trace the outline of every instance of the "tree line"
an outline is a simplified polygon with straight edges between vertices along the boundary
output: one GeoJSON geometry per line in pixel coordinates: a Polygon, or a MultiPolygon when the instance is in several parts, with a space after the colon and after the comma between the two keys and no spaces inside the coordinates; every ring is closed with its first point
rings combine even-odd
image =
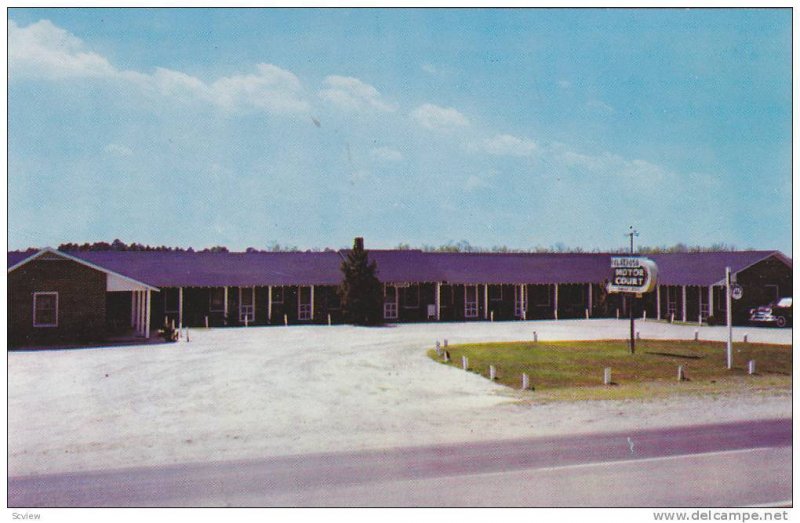
{"type": "MultiPolygon", "coordinates": [[[[475,246],[464,240],[456,242],[452,241],[439,246],[426,244],[416,248],[406,243],[399,243],[394,249],[401,250],[420,250],[424,252],[479,253],[605,253],[622,254],[630,252],[626,248],[610,249],[584,249],[580,247],[570,247],[560,243],[549,246],[537,246],[529,248],[514,248],[503,245],[497,245],[490,247],[475,246]]],[[[111,243],[105,241],[78,243],[69,242],[60,244],[57,249],[64,252],[99,251],[197,252],[231,252],[226,246],[218,245],[197,249],[190,247],[142,244],[137,242],[127,243],[115,238],[111,243]]],[[[637,254],[687,253],[710,252],[730,252],[737,251],[736,246],[725,243],[716,243],[706,246],[677,243],[670,246],[641,246],[637,248],[637,254]]],[[[247,247],[244,252],[250,253],[267,252],[302,252],[297,246],[285,245],[274,242],[264,247],[247,247]]],[[[331,252],[339,249],[323,248],[325,249],[308,249],[304,252],[331,252]]],[[[37,248],[29,247],[23,252],[36,252],[37,248]]],[[[751,247],[743,250],[753,250],[751,247]]]]}

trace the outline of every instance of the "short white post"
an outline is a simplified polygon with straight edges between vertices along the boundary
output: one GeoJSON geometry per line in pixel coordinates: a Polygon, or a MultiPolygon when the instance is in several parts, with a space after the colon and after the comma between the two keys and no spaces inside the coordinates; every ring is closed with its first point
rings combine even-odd
{"type": "Polygon", "coordinates": [[[286,314],[284,314],[284,322],[285,326],[288,326],[288,315],[286,314]]]}
{"type": "Polygon", "coordinates": [[[462,356],[462,366],[463,370],[468,370],[469,366],[469,361],[467,356],[462,356]]]}
{"type": "Polygon", "coordinates": [[[538,336],[537,331],[533,331],[533,340],[534,342],[538,342],[538,336]]]}
{"type": "Polygon", "coordinates": [[[489,370],[489,379],[493,381],[496,380],[496,369],[494,365],[490,365],[489,370]]]}
{"type": "Polygon", "coordinates": [[[435,346],[435,348],[437,355],[441,355],[442,350],[441,347],[440,343],[437,339],[435,346]]]}
{"type": "Polygon", "coordinates": [[[447,350],[443,350],[442,353],[442,357],[444,362],[448,362],[450,361],[449,357],[449,353],[447,350]]]}
{"type": "Polygon", "coordinates": [[[641,339],[641,336],[639,331],[636,331],[636,339],[639,340],[641,339]]]}
{"type": "Polygon", "coordinates": [[[748,343],[748,334],[745,333],[743,337],[743,341],[744,343],[748,343]]]}
{"type": "Polygon", "coordinates": [[[588,320],[589,318],[589,310],[587,307],[585,310],[585,319],[588,320]]]}
{"type": "Polygon", "coordinates": [[[209,327],[209,320],[207,314],[205,317],[205,328],[208,329],[209,327]]]}
{"type": "Polygon", "coordinates": [[[702,325],[702,313],[699,313],[698,316],[698,325],[702,325]]]}
{"type": "Polygon", "coordinates": [[[522,376],[522,390],[526,390],[530,389],[530,381],[529,377],[527,373],[523,373],[522,376]]]}
{"type": "Polygon", "coordinates": [[[674,313],[671,313],[670,318],[670,323],[673,323],[674,321],[674,313]]]}
{"type": "Polygon", "coordinates": [[[616,319],[619,320],[620,316],[619,308],[617,308],[616,311],[616,319]]]}
{"type": "Polygon", "coordinates": [[[247,314],[245,314],[244,319],[244,323],[245,327],[248,327],[248,321],[249,315],[247,314]]]}
{"type": "Polygon", "coordinates": [[[646,321],[647,317],[647,313],[646,309],[643,309],[643,313],[642,320],[645,321],[646,321]]]}
{"type": "Polygon", "coordinates": [[[494,312],[493,309],[490,313],[490,321],[494,322],[494,312]]]}
{"type": "Polygon", "coordinates": [[[685,373],[684,368],[681,364],[681,366],[678,366],[678,372],[677,377],[678,381],[684,381],[685,379],[685,373]]]}
{"type": "Polygon", "coordinates": [[[332,314],[328,313],[327,318],[328,322],[328,326],[331,326],[332,324],[331,315],[332,314]]]}
{"type": "Polygon", "coordinates": [[[174,332],[175,328],[175,322],[174,318],[171,322],[171,328],[174,332]]]}
{"type": "Polygon", "coordinates": [[[443,345],[444,347],[448,347],[448,340],[446,339],[444,339],[443,345]]]}
{"type": "Polygon", "coordinates": [[[610,385],[611,383],[611,369],[612,368],[608,367],[604,369],[604,374],[603,381],[604,385],[610,385]]]}
{"type": "Polygon", "coordinates": [[[695,328],[694,335],[694,341],[698,341],[699,339],[699,331],[696,329],[695,328]]]}
{"type": "Polygon", "coordinates": [[[748,363],[748,375],[752,375],[756,373],[756,364],[755,360],[749,360],[748,363]]]}

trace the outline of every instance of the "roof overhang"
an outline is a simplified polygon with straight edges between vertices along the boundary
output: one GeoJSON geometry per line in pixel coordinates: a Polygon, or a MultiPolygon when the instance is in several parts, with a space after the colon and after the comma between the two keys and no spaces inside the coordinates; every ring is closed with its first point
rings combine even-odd
{"type": "MultiPolygon", "coordinates": [[[[779,251],[774,251],[755,261],[741,268],[735,270],[731,267],[731,274],[736,274],[745,270],[772,257],[774,257],[785,264],[791,269],[792,267],[792,260],[779,251]]],[[[710,286],[721,286],[726,284],[725,279],[724,278],[711,284],[710,286]]]]}
{"type": "Polygon", "coordinates": [[[159,292],[159,289],[146,283],[137,280],[71,255],[49,247],[46,247],[8,268],[7,274],[47,254],[54,255],[80,264],[90,268],[107,274],[106,285],[107,292],[124,291],[143,291],[147,290],[159,292]]]}

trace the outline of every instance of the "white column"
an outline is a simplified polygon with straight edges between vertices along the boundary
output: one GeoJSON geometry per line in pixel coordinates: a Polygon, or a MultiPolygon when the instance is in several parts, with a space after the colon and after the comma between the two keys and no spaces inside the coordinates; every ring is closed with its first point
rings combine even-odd
{"type": "Polygon", "coordinates": [[[310,303],[311,319],[313,322],[314,316],[314,287],[312,284],[310,287],[310,303]]]}
{"type": "Polygon", "coordinates": [[[682,321],[685,323],[687,320],[687,292],[686,285],[682,285],[682,321]]]}
{"type": "Polygon", "coordinates": [[[227,324],[228,316],[228,288],[226,285],[224,288],[224,299],[223,308],[224,320],[225,324],[227,324]]]}
{"type": "Polygon", "coordinates": [[[709,314],[710,316],[714,314],[714,286],[710,285],[708,289],[709,314]]]}
{"type": "Polygon", "coordinates": [[[702,287],[699,286],[697,287],[698,291],[698,323],[702,323],[702,287]]]}
{"type": "Polygon", "coordinates": [[[556,282],[556,284],[554,284],[554,318],[558,320],[558,290],[559,286],[556,282]]]}
{"type": "Polygon", "coordinates": [[[272,310],[272,286],[268,286],[268,299],[267,306],[268,320],[268,324],[271,324],[272,310]]]}
{"type": "Polygon", "coordinates": [[[151,308],[151,291],[149,288],[146,292],[146,303],[145,326],[145,338],[149,339],[150,335],[151,308]]]}
{"type": "Polygon", "coordinates": [[[589,312],[589,316],[592,316],[593,306],[593,284],[589,282],[588,287],[588,302],[587,307],[589,312]]]}
{"type": "MultiPolygon", "coordinates": [[[[178,324],[181,329],[183,325],[183,288],[179,286],[178,291],[178,324]]],[[[149,290],[148,293],[149,296],[149,290]]]]}
{"type": "Polygon", "coordinates": [[[135,323],[136,317],[135,313],[136,301],[136,293],[135,291],[131,291],[131,304],[130,325],[131,327],[135,327],[135,323]]]}
{"type": "Polygon", "coordinates": [[[488,284],[484,284],[484,319],[488,319],[489,317],[489,307],[488,290],[489,286],[488,284]]]}
{"type": "Polygon", "coordinates": [[[139,296],[139,305],[138,309],[139,319],[139,335],[144,336],[145,331],[145,327],[144,323],[145,319],[145,299],[146,299],[144,291],[140,291],[139,296]]]}
{"type": "Polygon", "coordinates": [[[440,319],[440,310],[441,306],[440,302],[441,298],[441,283],[436,282],[435,293],[435,312],[436,320],[439,321],[440,319]]]}
{"type": "Polygon", "coordinates": [[[656,312],[657,319],[661,319],[661,306],[660,289],[661,285],[657,285],[656,292],[656,299],[657,303],[656,312]]]}

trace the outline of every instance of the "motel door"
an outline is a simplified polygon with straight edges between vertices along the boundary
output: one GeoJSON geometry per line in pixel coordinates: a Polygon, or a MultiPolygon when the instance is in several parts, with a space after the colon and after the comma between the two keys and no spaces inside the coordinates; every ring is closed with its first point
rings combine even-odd
{"type": "Polygon", "coordinates": [[[397,287],[393,286],[384,285],[384,319],[398,319],[398,291],[397,287]]]}
{"type": "Polygon", "coordinates": [[[255,319],[255,310],[254,287],[239,287],[239,323],[253,323],[255,319]]]}
{"type": "Polygon", "coordinates": [[[298,290],[298,320],[303,321],[308,321],[312,319],[312,289],[309,285],[305,287],[301,286],[298,290]]]}
{"type": "Polygon", "coordinates": [[[464,318],[478,318],[478,285],[465,285],[464,304],[464,318]]]}

